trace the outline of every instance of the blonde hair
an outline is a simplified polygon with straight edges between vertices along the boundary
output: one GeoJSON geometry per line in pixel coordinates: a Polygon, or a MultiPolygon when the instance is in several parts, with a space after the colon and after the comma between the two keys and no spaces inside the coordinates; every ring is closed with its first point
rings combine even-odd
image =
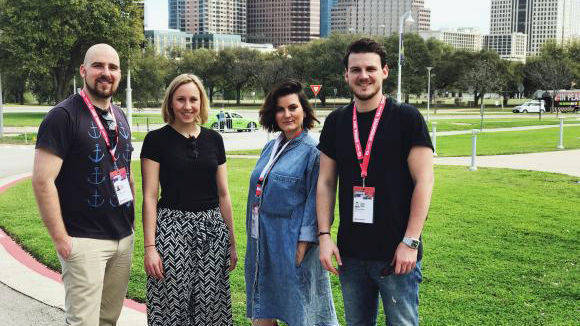
{"type": "Polygon", "coordinates": [[[164,99],[161,110],[164,122],[169,123],[173,123],[175,120],[175,115],[171,105],[175,91],[181,86],[185,84],[192,83],[198,88],[200,95],[200,111],[195,120],[196,123],[201,125],[207,122],[209,113],[209,101],[203,85],[200,79],[196,75],[190,74],[182,74],[173,79],[173,80],[168,87],[165,93],[164,99]]]}

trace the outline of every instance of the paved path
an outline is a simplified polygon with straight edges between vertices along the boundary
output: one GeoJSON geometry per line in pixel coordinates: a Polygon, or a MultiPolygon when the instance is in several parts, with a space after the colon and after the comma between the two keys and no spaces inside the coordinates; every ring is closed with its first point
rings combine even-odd
{"type": "MultiPolygon", "coordinates": [[[[31,258],[26,254],[7,236],[0,229],[0,315],[3,321],[9,321],[8,325],[51,325],[60,324],[63,319],[64,292],[59,274],[48,270],[37,262],[33,263],[31,258]]],[[[551,152],[511,155],[483,156],[477,157],[477,166],[521,169],[565,173],[580,178],[580,150],[565,150],[551,152]]],[[[23,177],[29,176],[32,168],[34,147],[30,145],[0,145],[0,195],[3,186],[23,177]]],[[[262,131],[251,133],[222,134],[227,150],[261,148],[271,136],[262,131]]],[[[119,325],[141,326],[146,324],[143,306],[128,302],[123,310],[119,325]]],[[[436,157],[434,163],[448,165],[470,165],[470,157],[436,157]]],[[[135,143],[134,159],[138,159],[142,143],[135,143]]],[[[523,129],[540,129],[544,126],[523,129]]],[[[319,134],[313,133],[314,138],[318,138],[319,134]]],[[[509,130],[523,130],[512,128],[509,130]]]]}

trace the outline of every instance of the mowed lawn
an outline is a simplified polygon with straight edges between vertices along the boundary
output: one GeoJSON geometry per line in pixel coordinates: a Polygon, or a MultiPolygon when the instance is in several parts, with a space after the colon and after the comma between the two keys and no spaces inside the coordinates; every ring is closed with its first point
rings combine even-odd
{"type": "MultiPolygon", "coordinates": [[[[488,132],[482,132],[477,135],[477,155],[495,155],[539,152],[552,151],[556,151],[559,140],[560,131],[558,127],[532,130],[516,131],[488,132]]],[[[472,151],[472,134],[462,134],[464,135],[437,136],[437,154],[440,156],[470,156],[472,151]]],[[[564,138],[563,142],[566,149],[573,149],[580,148],[580,125],[568,126],[564,128],[564,138]]]]}
{"type": "MultiPolygon", "coordinates": [[[[470,172],[464,167],[437,166],[436,171],[436,182],[430,214],[424,232],[425,256],[423,262],[423,282],[420,295],[420,316],[422,325],[577,325],[580,321],[578,310],[580,272],[578,266],[580,230],[580,178],[546,173],[514,170],[481,168],[476,172],[470,172]]],[[[57,270],[60,266],[51,242],[37,213],[30,182],[26,181],[11,188],[0,196],[0,226],[42,262],[57,270]]],[[[244,225],[246,195],[249,174],[256,160],[247,159],[228,159],[229,182],[233,205],[237,241],[240,260],[237,268],[231,275],[233,306],[236,325],[249,325],[245,317],[245,300],[243,266],[246,237],[244,225]]],[[[137,233],[129,292],[130,297],[143,301],[145,297],[145,274],[143,268],[143,238],[140,218],[141,198],[139,164],[134,161],[133,168],[138,186],[136,222],[137,233]]],[[[341,325],[344,325],[343,306],[337,278],[331,277],[335,302],[341,325]]],[[[336,234],[337,220],[332,233],[336,234]]]]}
{"type": "MultiPolygon", "coordinates": [[[[554,114],[544,114],[542,121],[536,118],[524,117],[513,117],[486,119],[484,121],[484,128],[488,129],[543,125],[554,125],[559,124],[559,120],[554,114]]],[[[44,112],[11,112],[9,113],[4,113],[4,125],[11,127],[39,126],[46,113],[44,112]]],[[[433,119],[432,122],[437,122],[437,131],[447,131],[476,129],[480,129],[480,120],[476,118],[467,118],[463,119],[433,119]]],[[[160,113],[139,113],[137,112],[133,114],[133,125],[144,126],[164,123],[160,113]]],[[[580,117],[569,115],[561,115],[566,117],[565,124],[580,124],[580,117]]],[[[225,108],[226,111],[242,111],[241,114],[244,115],[244,111],[237,108],[225,108]]],[[[326,116],[329,112],[324,111],[319,114],[326,116]]],[[[431,130],[431,123],[427,123],[430,130],[431,130]]],[[[455,113],[445,113],[446,115],[455,113]]]]}

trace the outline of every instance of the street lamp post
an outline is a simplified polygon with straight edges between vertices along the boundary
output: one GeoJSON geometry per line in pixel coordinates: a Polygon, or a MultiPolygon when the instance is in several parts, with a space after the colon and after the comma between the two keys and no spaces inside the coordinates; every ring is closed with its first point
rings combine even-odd
{"type": "Polygon", "coordinates": [[[427,113],[427,119],[428,123],[430,119],[430,104],[431,98],[430,87],[431,69],[432,71],[433,67],[427,67],[428,73],[428,92],[427,113]]]}
{"type": "Polygon", "coordinates": [[[3,103],[2,90],[1,73],[0,74],[0,138],[4,136],[3,133],[3,103]]]}
{"type": "Polygon", "coordinates": [[[404,23],[410,23],[414,22],[411,10],[410,10],[400,16],[399,23],[399,45],[398,68],[398,73],[397,96],[397,101],[401,103],[401,78],[402,74],[401,67],[401,59],[403,44],[403,31],[404,23]]]}
{"type": "Polygon", "coordinates": [[[132,113],[133,115],[132,98],[131,79],[130,66],[128,66],[127,77],[126,99],[127,115],[129,127],[130,130],[132,127],[132,113]]]}

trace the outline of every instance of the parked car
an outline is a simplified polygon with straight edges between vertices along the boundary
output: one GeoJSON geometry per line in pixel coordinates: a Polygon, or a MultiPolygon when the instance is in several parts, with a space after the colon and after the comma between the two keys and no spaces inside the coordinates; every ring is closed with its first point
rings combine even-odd
{"type": "Polygon", "coordinates": [[[251,119],[245,118],[237,112],[229,111],[223,111],[225,120],[225,125],[220,127],[219,118],[218,118],[220,111],[214,111],[216,110],[210,112],[207,122],[202,126],[216,130],[225,129],[225,130],[246,131],[252,131],[256,130],[258,125],[257,122],[251,119]]]}
{"type": "Polygon", "coordinates": [[[526,102],[521,105],[515,107],[513,110],[514,113],[537,113],[541,111],[542,113],[545,112],[545,102],[542,100],[533,100],[535,101],[530,101],[526,102]]]}

